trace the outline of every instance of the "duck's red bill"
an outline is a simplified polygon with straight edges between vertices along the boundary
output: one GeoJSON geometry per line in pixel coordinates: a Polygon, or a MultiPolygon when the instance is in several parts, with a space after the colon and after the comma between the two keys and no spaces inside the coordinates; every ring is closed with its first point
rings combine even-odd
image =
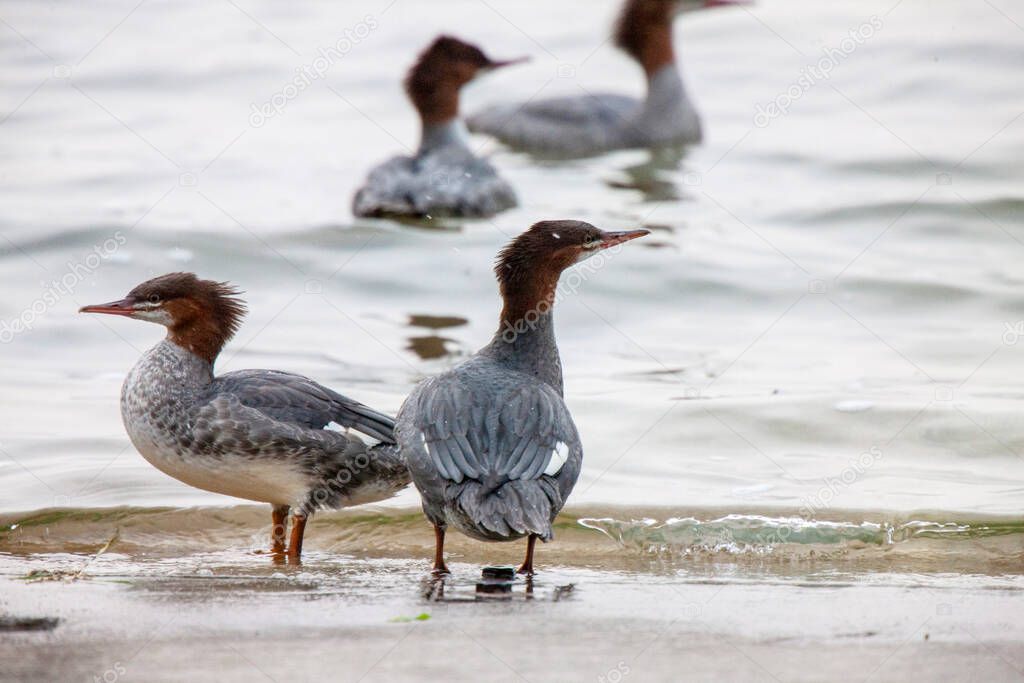
{"type": "Polygon", "coordinates": [[[615,232],[606,232],[602,238],[601,247],[603,249],[607,248],[650,234],[650,231],[645,229],[634,230],[615,232]]]}
{"type": "Polygon", "coordinates": [[[127,298],[103,304],[90,305],[84,306],[79,309],[79,313],[96,313],[116,315],[129,316],[134,312],[133,306],[134,300],[127,298]]]}
{"type": "Polygon", "coordinates": [[[532,60],[529,56],[524,56],[517,58],[508,60],[492,61],[487,65],[487,69],[494,69],[526,63],[532,60]]]}

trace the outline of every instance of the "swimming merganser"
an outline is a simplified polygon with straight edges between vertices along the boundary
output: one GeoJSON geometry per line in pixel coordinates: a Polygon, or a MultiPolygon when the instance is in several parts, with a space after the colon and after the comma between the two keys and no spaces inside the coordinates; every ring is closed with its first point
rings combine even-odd
{"type": "Polygon", "coordinates": [[[647,80],[647,94],[644,100],[613,94],[591,94],[580,96],[568,96],[491,106],[466,118],[469,130],[490,135],[513,148],[549,155],[576,157],[597,154],[614,149],[700,142],[702,134],[700,117],[688,96],[675,60],[672,33],[673,18],[678,13],[734,3],[738,0],[626,0],[614,31],[614,42],[643,67],[647,80]]]}
{"type": "Polygon", "coordinates": [[[447,573],[443,555],[444,536],[448,525],[477,540],[508,541],[528,536],[527,556],[519,572],[532,575],[535,541],[552,539],[552,523],[578,479],[583,454],[579,435],[563,398],[562,368],[554,335],[552,311],[559,276],[565,269],[608,248],[647,234],[647,229],[608,233],[580,220],[539,221],[500,251],[495,270],[504,302],[499,327],[491,342],[467,361],[418,385],[405,401],[397,417],[396,434],[401,451],[421,496],[424,512],[435,529],[434,572],[447,573]]]}
{"type": "Polygon", "coordinates": [[[285,532],[290,508],[292,527],[286,555],[291,561],[300,558],[306,520],[317,509],[342,507],[387,499],[409,484],[409,475],[396,450],[392,418],[299,375],[273,370],[245,370],[214,376],[213,365],[225,343],[233,336],[247,310],[236,289],[226,283],[202,280],[190,273],[170,273],[138,285],[119,301],[82,307],[81,312],[118,315],[161,324],[167,328],[167,337],[141,357],[125,379],[121,396],[121,415],[130,440],[147,461],[163,472],[191,486],[239,498],[270,503],[273,507],[272,551],[278,554],[285,552],[285,532]]]}
{"type": "Polygon", "coordinates": [[[467,145],[465,127],[458,114],[460,89],[481,73],[518,63],[524,60],[493,61],[475,46],[449,36],[440,36],[422,52],[405,80],[406,92],[420,115],[422,130],[419,148],[414,156],[397,156],[373,169],[353,199],[353,212],[358,216],[383,217],[430,217],[434,216],[485,217],[515,206],[517,202],[515,192],[487,160],[477,157],[467,145]]]}

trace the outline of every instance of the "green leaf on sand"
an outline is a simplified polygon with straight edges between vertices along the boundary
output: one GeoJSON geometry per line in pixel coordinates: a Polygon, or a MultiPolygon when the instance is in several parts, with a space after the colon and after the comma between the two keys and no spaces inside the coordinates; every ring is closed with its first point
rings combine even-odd
{"type": "Polygon", "coordinates": [[[389,623],[409,623],[415,621],[427,621],[432,617],[427,613],[422,613],[414,617],[400,616],[389,619],[389,623]]]}

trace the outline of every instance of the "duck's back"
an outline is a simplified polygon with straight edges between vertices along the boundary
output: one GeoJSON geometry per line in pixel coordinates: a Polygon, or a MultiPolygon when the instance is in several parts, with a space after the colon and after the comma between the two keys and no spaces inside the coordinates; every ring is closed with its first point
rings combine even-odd
{"type": "Polygon", "coordinates": [[[542,155],[574,157],[585,156],[623,148],[656,146],[665,144],[697,142],[701,139],[700,119],[687,95],[677,68],[668,64],[649,80],[647,97],[643,100],[615,94],[587,94],[492,106],[468,117],[467,123],[471,131],[490,135],[511,147],[542,155]]]}
{"type": "Polygon", "coordinates": [[[517,201],[513,187],[502,178],[488,161],[478,157],[462,145],[450,144],[433,148],[414,156],[397,156],[373,169],[353,199],[353,211],[357,216],[374,217],[407,216],[412,217],[439,216],[472,217],[486,217],[515,206],[517,201]]]}
{"type": "Polygon", "coordinates": [[[469,535],[482,540],[505,540],[533,534],[545,539],[552,537],[551,524],[578,478],[582,459],[582,448],[576,427],[560,394],[549,385],[484,356],[476,356],[453,370],[425,381],[414,390],[398,414],[396,433],[402,453],[424,500],[424,508],[431,521],[438,525],[450,524],[469,535]]]}
{"type": "Polygon", "coordinates": [[[467,123],[471,131],[489,135],[514,148],[544,154],[581,155],[624,146],[626,130],[624,124],[637,115],[642,103],[634,98],[612,94],[593,94],[577,96],[565,96],[533,101],[522,104],[506,104],[489,107],[469,117],[467,123]]]}

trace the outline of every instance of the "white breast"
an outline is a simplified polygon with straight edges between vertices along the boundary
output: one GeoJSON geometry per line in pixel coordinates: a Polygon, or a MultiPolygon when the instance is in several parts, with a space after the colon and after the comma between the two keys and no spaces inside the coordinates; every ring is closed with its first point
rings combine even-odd
{"type": "Polygon", "coordinates": [[[308,476],[283,461],[257,460],[248,457],[228,455],[216,457],[190,453],[180,454],[174,449],[156,442],[145,433],[129,430],[129,435],[136,448],[149,463],[162,472],[186,484],[200,489],[243,499],[280,505],[297,505],[303,503],[308,495],[311,484],[308,476]]]}
{"type": "Polygon", "coordinates": [[[183,444],[183,439],[191,430],[187,408],[193,388],[203,384],[202,368],[191,368],[189,364],[195,362],[181,350],[168,342],[163,342],[143,356],[127,377],[122,390],[121,410],[125,428],[134,446],[147,461],[162,472],[186,484],[205,490],[249,500],[287,505],[304,502],[311,486],[310,478],[286,459],[254,458],[250,455],[226,453],[213,455],[192,450],[183,444]]]}

